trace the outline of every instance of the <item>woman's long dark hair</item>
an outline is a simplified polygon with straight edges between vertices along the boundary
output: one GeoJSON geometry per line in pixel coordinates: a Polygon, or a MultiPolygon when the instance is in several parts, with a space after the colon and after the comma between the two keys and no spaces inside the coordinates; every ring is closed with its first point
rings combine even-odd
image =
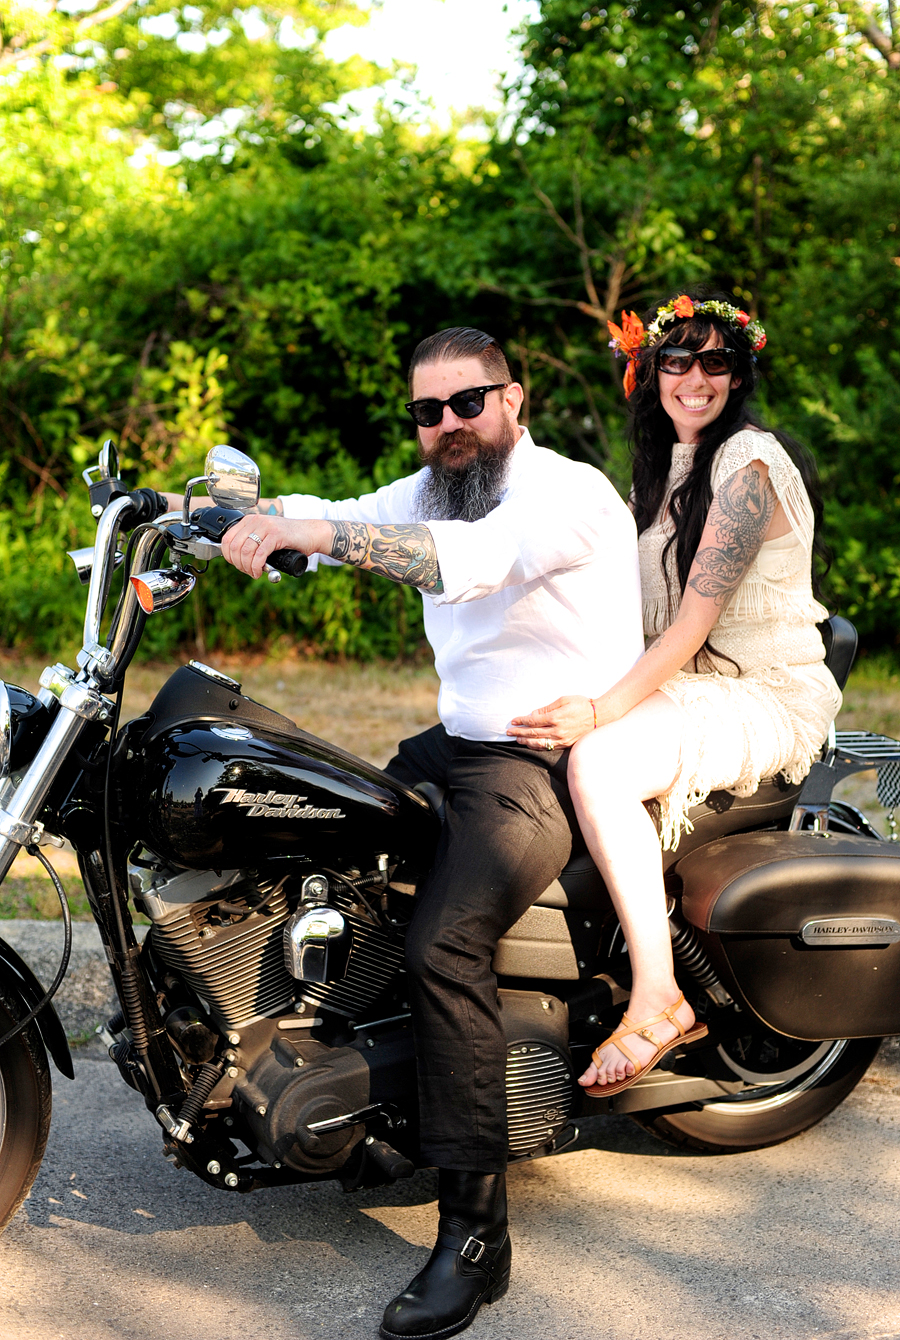
{"type": "MultiPolygon", "coordinates": [[[[827,570],[827,552],[817,536],[823,508],[815,468],[810,455],[788,435],[768,429],[746,403],[759,382],[756,361],[746,332],[709,313],[696,313],[692,318],[676,318],[665,327],[665,335],[639,353],[635,370],[636,385],[628,406],[631,410],[630,439],[633,456],[633,507],[639,536],[655,522],[663,501],[676,435],[674,424],[661,405],[658,387],[660,349],[669,344],[699,351],[712,335],[719,335],[722,345],[738,352],[733,377],[741,380],[732,388],[722,414],[702,431],[689,475],[673,494],[669,505],[675,532],[662,553],[668,587],[669,583],[666,561],[673,545],[680,591],[668,593],[673,612],[683,594],[712,501],[712,462],[719,447],[741,429],[752,427],[772,433],[798,468],[812,505],[816,525],[815,556],[827,570]]],[[[724,294],[697,294],[694,301],[730,301],[724,294]]],[[[814,560],[812,577],[814,593],[819,596],[819,577],[814,560]]],[[[707,642],[704,649],[711,656],[721,655],[707,642]]],[[[655,318],[656,306],[645,316],[645,325],[655,318]]]]}

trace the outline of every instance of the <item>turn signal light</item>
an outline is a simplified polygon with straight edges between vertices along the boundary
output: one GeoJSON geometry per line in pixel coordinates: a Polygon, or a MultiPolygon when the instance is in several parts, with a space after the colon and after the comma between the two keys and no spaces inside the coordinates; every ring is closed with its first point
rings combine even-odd
{"type": "Polygon", "coordinates": [[[142,610],[147,614],[170,608],[185,599],[193,589],[196,581],[195,575],[180,569],[153,570],[139,575],[131,576],[130,580],[142,610]]]}

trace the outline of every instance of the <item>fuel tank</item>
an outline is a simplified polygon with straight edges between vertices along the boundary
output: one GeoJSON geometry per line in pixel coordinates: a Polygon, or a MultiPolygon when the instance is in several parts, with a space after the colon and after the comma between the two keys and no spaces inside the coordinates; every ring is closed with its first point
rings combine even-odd
{"type": "Polygon", "coordinates": [[[348,862],[370,870],[373,853],[384,853],[425,869],[430,862],[440,826],[427,802],[376,767],[298,728],[292,721],[242,695],[238,684],[208,667],[192,663],[177,670],[156,697],[146,716],[128,726],[128,746],[118,776],[123,811],[139,841],[168,861],[191,868],[252,868],[274,857],[306,858],[315,863],[348,862]]]}

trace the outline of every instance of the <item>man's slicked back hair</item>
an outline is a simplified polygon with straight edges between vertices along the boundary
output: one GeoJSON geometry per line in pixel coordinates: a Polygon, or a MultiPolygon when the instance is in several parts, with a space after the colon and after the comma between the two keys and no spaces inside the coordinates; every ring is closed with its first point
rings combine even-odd
{"type": "Polygon", "coordinates": [[[409,365],[408,382],[411,396],[414,370],[420,365],[450,361],[473,357],[478,359],[484,368],[486,384],[506,382],[510,383],[513,379],[505,354],[497,341],[492,336],[474,328],[448,328],[422,340],[414,351],[409,365]]]}

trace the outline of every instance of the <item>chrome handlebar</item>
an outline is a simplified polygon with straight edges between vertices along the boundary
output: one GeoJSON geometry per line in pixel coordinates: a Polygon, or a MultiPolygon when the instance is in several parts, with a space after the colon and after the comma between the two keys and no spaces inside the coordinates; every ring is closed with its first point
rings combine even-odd
{"type": "MultiPolygon", "coordinates": [[[[21,846],[44,840],[43,824],[37,819],[57,772],[89,722],[109,723],[114,706],[102,693],[119,677],[141,614],[134,587],[128,585],[107,647],[100,643],[101,626],[115,564],[120,527],[125,514],[136,507],[136,499],[126,495],[109,500],[99,515],[85,612],[83,646],[78,656],[78,674],[64,666],[48,667],[41,676],[41,699],[49,706],[56,700],[55,714],[41,746],[14,789],[7,786],[11,740],[11,718],[8,693],[0,683],[0,880],[4,877],[21,846]]],[[[154,547],[165,535],[167,526],[181,521],[181,511],[168,513],[147,525],[134,542],[133,570],[144,572],[154,547]]]]}
{"type": "MultiPolygon", "coordinates": [[[[133,507],[131,499],[126,496],[115,500],[106,507],[98,520],[94,552],[94,559],[87,598],[83,638],[83,653],[93,656],[96,650],[104,650],[99,645],[101,623],[113,570],[122,514],[133,507]]],[[[78,663],[83,663],[80,655],[78,663]]]]}
{"type": "MultiPolygon", "coordinates": [[[[123,606],[117,626],[113,631],[109,652],[112,661],[113,669],[119,669],[123,655],[131,639],[140,615],[140,607],[134,587],[130,585],[125,593],[123,606]]],[[[139,536],[135,544],[132,565],[132,573],[139,574],[146,570],[151,552],[161,537],[161,532],[156,528],[163,526],[165,522],[180,519],[180,512],[171,512],[166,514],[139,536]]]]}

